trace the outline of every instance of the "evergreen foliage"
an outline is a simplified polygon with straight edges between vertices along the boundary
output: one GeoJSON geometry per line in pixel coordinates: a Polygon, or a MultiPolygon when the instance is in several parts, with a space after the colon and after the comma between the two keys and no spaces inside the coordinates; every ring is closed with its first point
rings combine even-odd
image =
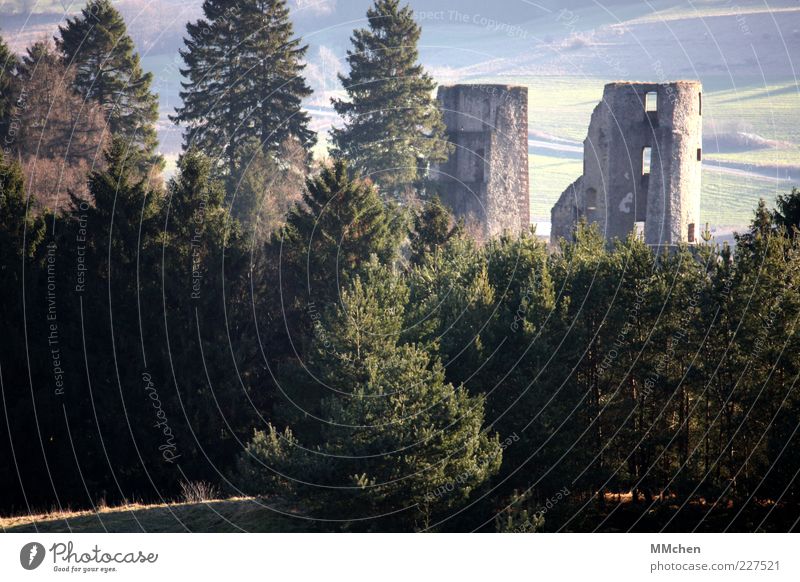
{"type": "Polygon", "coordinates": [[[366,271],[364,281],[358,275],[342,294],[341,305],[326,319],[333,341],[333,346],[314,345],[309,364],[329,393],[323,400],[319,420],[322,425],[320,439],[304,448],[289,431],[282,440],[274,427],[256,434],[240,461],[246,475],[259,475],[258,464],[275,472],[269,492],[289,494],[313,516],[346,520],[351,528],[403,530],[427,528],[434,517],[461,503],[498,468],[503,454],[496,439],[483,432],[483,400],[447,383],[441,364],[420,346],[398,343],[403,322],[402,309],[408,298],[408,291],[397,274],[373,261],[366,271]]]}
{"type": "Polygon", "coordinates": [[[265,153],[275,157],[287,139],[294,139],[309,151],[317,139],[309,126],[309,115],[301,109],[301,101],[312,93],[303,76],[306,47],[295,37],[286,0],[249,0],[235,3],[219,0],[204,0],[203,5],[204,18],[187,25],[186,47],[180,52],[186,66],[180,71],[186,79],[181,96],[183,102],[172,119],[186,127],[185,143],[223,162],[228,175],[235,175],[239,149],[252,139],[261,145],[265,153]]]}
{"type": "Polygon", "coordinates": [[[19,98],[19,89],[16,77],[18,64],[18,58],[10,49],[1,35],[0,37],[0,138],[5,138],[8,134],[11,122],[17,107],[17,102],[19,98]]]}
{"type": "Polygon", "coordinates": [[[352,47],[347,54],[350,73],[339,77],[347,93],[348,100],[333,100],[334,110],[344,118],[344,126],[331,132],[335,155],[350,160],[357,171],[375,181],[391,196],[403,196],[409,189],[420,186],[431,163],[446,161],[451,149],[447,141],[441,113],[432,94],[437,85],[418,62],[418,44],[421,32],[410,6],[400,6],[399,0],[377,0],[367,13],[368,28],[355,30],[351,39],[352,47]]]}
{"type": "Polygon", "coordinates": [[[105,115],[110,133],[124,139],[131,151],[140,152],[142,158],[137,164],[139,171],[149,171],[154,164],[158,170],[164,162],[156,151],[158,144],[155,125],[158,120],[158,97],[151,90],[153,75],[143,71],[139,58],[122,16],[109,0],[90,0],[77,16],[59,27],[60,36],[55,39],[66,65],[75,71],[73,85],[81,96],[99,103],[105,115]]]}

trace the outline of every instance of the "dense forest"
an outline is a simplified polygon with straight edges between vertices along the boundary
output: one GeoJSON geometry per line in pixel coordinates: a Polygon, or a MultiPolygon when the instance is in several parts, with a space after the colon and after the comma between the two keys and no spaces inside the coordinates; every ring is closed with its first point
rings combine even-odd
{"type": "Polygon", "coordinates": [[[222,496],[250,495],[320,531],[791,531],[800,521],[800,396],[796,388],[800,366],[800,192],[795,190],[755,209],[752,223],[732,247],[713,245],[707,232],[699,244],[655,253],[635,234],[610,246],[586,224],[553,249],[531,232],[478,242],[438,199],[426,171],[450,152],[432,92],[436,84],[418,61],[419,26],[399,0],[376,0],[364,28],[353,32],[348,74],[340,77],[347,96],[333,104],[343,121],[332,133],[330,159],[314,160],[310,152],[317,140],[301,104],[311,92],[303,77],[305,46],[294,32],[285,0],[204,1],[204,19],[188,24],[182,52],[183,102],[172,119],[184,128],[185,146],[174,176],[165,180],[156,141],[157,101],[122,19],[109,0],[93,0],[61,28],[55,41],[37,42],[19,58],[0,40],[0,293],[1,513],[178,500],[188,487],[222,496]]]}

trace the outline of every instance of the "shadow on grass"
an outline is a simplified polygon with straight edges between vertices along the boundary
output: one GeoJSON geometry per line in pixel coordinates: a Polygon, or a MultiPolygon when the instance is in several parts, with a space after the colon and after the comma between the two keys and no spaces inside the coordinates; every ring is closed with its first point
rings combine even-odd
{"type": "Polygon", "coordinates": [[[183,503],[151,506],[133,505],[93,512],[83,512],[59,515],[24,516],[0,519],[2,530],[9,533],[127,533],[150,532],[174,533],[189,532],[225,533],[230,532],[292,532],[317,531],[314,522],[287,514],[284,510],[277,510],[264,500],[246,499],[217,500],[198,503],[183,503]]]}

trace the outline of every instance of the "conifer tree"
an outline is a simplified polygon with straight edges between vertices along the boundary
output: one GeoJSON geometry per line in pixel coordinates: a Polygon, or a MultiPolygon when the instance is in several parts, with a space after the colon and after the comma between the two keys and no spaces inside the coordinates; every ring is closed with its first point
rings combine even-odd
{"type": "Polygon", "coordinates": [[[794,187],[790,194],[782,194],[777,197],[775,210],[773,212],[773,219],[776,224],[781,225],[786,229],[788,235],[795,237],[800,228],[800,189],[794,187]]]}
{"type": "Polygon", "coordinates": [[[305,65],[302,61],[308,48],[294,34],[286,0],[245,0],[234,4],[220,0],[205,0],[203,4],[204,18],[187,25],[186,47],[180,52],[186,66],[180,71],[187,79],[181,93],[183,104],[172,119],[186,127],[185,141],[226,163],[229,175],[235,174],[238,148],[254,137],[269,154],[276,155],[287,138],[295,138],[307,149],[314,145],[315,135],[308,127],[309,117],[301,108],[302,99],[310,95],[311,91],[302,75],[305,65]]]}
{"type": "Polygon", "coordinates": [[[412,264],[418,265],[422,263],[431,255],[435,255],[441,247],[447,243],[452,237],[457,236],[462,232],[463,226],[461,222],[453,224],[453,217],[438,196],[436,196],[426,202],[421,210],[415,213],[413,223],[413,229],[410,236],[411,254],[410,260],[412,264]]]}
{"type": "Polygon", "coordinates": [[[142,70],[139,56],[129,35],[123,18],[109,0],[90,0],[75,19],[68,19],[66,25],[59,27],[60,37],[55,39],[66,65],[75,69],[75,87],[82,96],[97,101],[103,108],[111,134],[124,138],[131,150],[141,150],[140,170],[147,171],[148,165],[156,163],[160,166],[163,162],[156,152],[157,144],[156,123],[158,119],[158,98],[151,90],[153,75],[142,70]]]}
{"type": "Polygon", "coordinates": [[[297,205],[287,218],[287,225],[275,238],[272,245],[282,247],[284,280],[293,282],[289,289],[305,290],[317,301],[335,300],[338,290],[337,283],[342,284],[357,273],[373,254],[382,262],[391,261],[396,255],[404,231],[402,219],[394,209],[379,197],[374,186],[353,176],[345,162],[338,161],[332,166],[324,169],[321,174],[308,182],[303,198],[304,205],[297,205]]]}
{"type": "MultiPolygon", "coordinates": [[[[302,365],[314,337],[323,342],[326,330],[320,327],[320,316],[340,301],[340,291],[362,272],[373,256],[383,264],[390,264],[397,258],[401,241],[407,231],[402,215],[390,204],[381,199],[374,185],[352,175],[344,161],[339,160],[307,181],[302,204],[297,204],[287,217],[285,226],[273,234],[265,249],[265,259],[253,276],[263,291],[257,294],[260,305],[261,335],[270,346],[269,353],[273,367],[282,367],[281,391],[292,391],[292,398],[301,398],[312,406],[319,406],[320,394],[314,387],[298,389],[304,375],[302,365]],[[297,374],[302,378],[285,377],[297,374]]],[[[276,413],[289,416],[280,424],[295,424],[296,406],[276,413]]]]}
{"type": "Polygon", "coordinates": [[[422,347],[399,342],[408,290],[398,274],[374,261],[343,290],[341,303],[326,316],[333,345],[327,346],[318,341],[310,363],[321,383],[328,387],[320,418],[325,420],[319,440],[304,443],[290,431],[281,434],[273,427],[257,433],[242,456],[240,466],[246,479],[257,489],[303,500],[303,506],[317,517],[369,520],[352,524],[352,528],[407,530],[428,528],[448,510],[460,505],[498,469],[503,454],[497,439],[483,429],[483,400],[445,382],[443,365],[422,347]],[[277,477],[267,467],[288,478],[277,477]]]}
{"type": "Polygon", "coordinates": [[[737,246],[750,249],[757,247],[760,241],[768,238],[772,234],[776,227],[775,220],[775,215],[768,208],[765,200],[761,197],[756,208],[748,230],[741,234],[737,233],[734,234],[737,246]]]}
{"type": "Polygon", "coordinates": [[[16,71],[18,64],[18,60],[16,56],[9,48],[4,39],[0,35],[0,138],[4,138],[7,134],[8,128],[15,106],[15,102],[18,97],[18,89],[16,79],[16,71]]]}
{"type": "Polygon", "coordinates": [[[419,63],[417,45],[421,32],[409,6],[400,7],[399,0],[377,0],[367,13],[369,28],[355,30],[351,39],[353,45],[347,57],[351,70],[347,76],[339,75],[349,100],[333,100],[335,111],[344,118],[344,126],[331,132],[335,153],[352,161],[357,170],[377,182],[391,194],[398,195],[418,182],[425,174],[430,163],[445,161],[451,148],[446,140],[443,120],[432,94],[436,84],[419,63]]]}
{"type": "Polygon", "coordinates": [[[44,235],[44,224],[42,218],[36,215],[27,204],[22,169],[14,160],[6,160],[0,151],[0,268],[19,267],[24,257],[31,257],[42,240],[44,235]]]}

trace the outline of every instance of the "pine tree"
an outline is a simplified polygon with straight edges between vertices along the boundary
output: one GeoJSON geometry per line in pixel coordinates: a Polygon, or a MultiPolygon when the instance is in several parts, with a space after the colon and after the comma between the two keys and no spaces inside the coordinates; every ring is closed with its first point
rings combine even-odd
{"type": "Polygon", "coordinates": [[[407,340],[422,343],[435,349],[447,368],[448,380],[457,384],[474,378],[475,373],[481,366],[481,355],[483,350],[482,335],[488,320],[492,318],[495,304],[495,289],[490,285],[486,262],[474,240],[463,234],[452,238],[434,253],[427,254],[421,264],[412,268],[409,274],[412,299],[407,315],[407,340]]]}
{"type": "Polygon", "coordinates": [[[776,201],[776,207],[773,213],[773,219],[776,224],[783,226],[791,237],[795,237],[800,228],[800,190],[797,188],[793,188],[790,194],[780,194],[776,201]]]}
{"type": "Polygon", "coordinates": [[[241,459],[242,473],[261,492],[279,493],[295,501],[316,517],[356,520],[350,527],[407,531],[431,526],[449,510],[459,506],[498,469],[503,455],[499,442],[483,428],[483,401],[446,382],[442,364],[422,347],[399,343],[408,291],[401,277],[372,260],[362,276],[357,276],[342,294],[341,305],[330,311],[325,319],[333,345],[318,344],[309,364],[327,391],[319,420],[324,420],[320,437],[306,442],[289,431],[282,434],[270,426],[268,432],[257,432],[241,459]]]}
{"type": "Polygon", "coordinates": [[[0,35],[0,138],[5,138],[8,132],[10,123],[16,106],[16,101],[18,97],[18,86],[16,76],[18,64],[18,60],[16,56],[9,48],[4,39],[0,35]]]}
{"type": "Polygon", "coordinates": [[[336,112],[344,118],[344,126],[331,132],[335,154],[351,160],[357,170],[377,182],[391,194],[400,195],[424,176],[430,163],[445,161],[451,148],[446,140],[443,119],[431,93],[437,85],[418,62],[418,43],[421,31],[409,6],[400,7],[399,0],[377,0],[367,13],[369,28],[356,30],[351,39],[353,47],[346,57],[351,68],[349,75],[340,77],[349,99],[332,101],[336,112]]]}
{"type": "MultiPolygon", "coordinates": [[[[214,177],[213,162],[195,149],[189,149],[178,160],[178,173],[168,184],[162,237],[164,245],[158,267],[171,275],[163,279],[163,319],[170,352],[169,361],[161,360],[163,377],[173,377],[184,403],[180,404],[182,414],[195,433],[194,437],[183,441],[183,450],[192,457],[202,447],[216,464],[231,457],[240,446],[233,438],[238,430],[248,431],[254,420],[252,406],[240,407],[238,402],[247,386],[242,384],[242,377],[248,382],[255,380],[254,369],[246,360],[256,349],[251,343],[253,339],[249,269],[251,262],[250,249],[245,246],[240,228],[224,201],[225,191],[222,181],[214,177]],[[236,354],[216,348],[232,341],[236,354]],[[196,361],[205,361],[206,369],[192,365],[196,361]],[[225,319],[230,325],[218,325],[225,319]]],[[[247,397],[256,407],[263,395],[248,393],[247,397]]]]}
{"type": "Polygon", "coordinates": [[[152,74],[142,70],[139,56],[129,35],[123,18],[109,0],[90,0],[78,17],[67,20],[67,25],[59,27],[60,35],[56,42],[66,64],[75,69],[75,87],[82,96],[97,101],[104,110],[111,134],[124,138],[130,149],[141,151],[141,161],[138,169],[145,174],[153,163],[160,169],[163,161],[156,151],[158,145],[155,125],[158,119],[158,96],[151,92],[152,74]]]}
{"type": "Polygon", "coordinates": [[[429,257],[436,254],[441,247],[447,243],[452,237],[457,236],[462,232],[463,226],[461,222],[453,224],[453,217],[437,195],[426,201],[422,209],[415,213],[413,229],[410,239],[411,249],[411,263],[415,265],[422,264],[429,257]]]}
{"type": "Polygon", "coordinates": [[[136,264],[141,246],[145,244],[156,244],[158,199],[148,187],[147,180],[134,170],[138,157],[132,154],[128,142],[118,135],[113,140],[105,155],[106,169],[92,172],[89,178],[89,187],[94,205],[91,209],[83,211],[76,209],[75,214],[86,213],[91,224],[96,224],[93,234],[93,240],[97,245],[98,260],[102,263],[108,261],[108,252],[113,263],[104,264],[105,269],[122,269],[126,276],[116,282],[134,287],[135,282],[124,269],[136,264]]]}
{"type": "MultiPolygon", "coordinates": [[[[398,256],[401,242],[407,231],[403,217],[393,206],[382,200],[373,184],[352,175],[344,161],[337,161],[306,182],[302,204],[297,204],[287,217],[285,226],[273,234],[265,249],[264,260],[256,265],[253,278],[259,286],[256,296],[260,304],[261,337],[269,347],[270,366],[274,369],[280,368],[278,393],[292,392],[292,398],[301,399],[310,406],[319,406],[320,394],[313,386],[308,389],[300,388],[305,376],[302,366],[313,340],[324,341],[327,334],[320,326],[319,317],[340,300],[340,291],[362,272],[373,256],[382,263],[391,264],[398,256]]],[[[289,406],[276,412],[286,424],[295,424],[297,408],[289,406]]]]}
{"type": "Polygon", "coordinates": [[[23,259],[34,255],[36,249],[43,239],[44,235],[44,224],[41,217],[37,217],[27,203],[22,168],[12,160],[7,160],[0,151],[0,268],[5,273],[3,278],[11,277],[10,272],[16,272],[16,268],[20,267],[23,259]]]}
{"type": "Polygon", "coordinates": [[[740,234],[735,232],[735,239],[738,247],[756,248],[764,239],[768,239],[773,233],[776,227],[775,220],[775,216],[767,207],[765,199],[761,198],[755,211],[748,230],[740,234]]]}
{"type": "Polygon", "coordinates": [[[289,293],[300,291],[309,298],[324,303],[336,300],[339,286],[357,273],[373,254],[382,262],[390,262],[397,255],[401,238],[405,231],[402,217],[379,197],[373,185],[353,176],[345,162],[337,161],[333,166],[323,169],[319,176],[309,180],[303,198],[304,205],[297,205],[287,218],[287,226],[274,237],[273,246],[281,248],[283,275],[289,293]]]}
{"type": "Polygon", "coordinates": [[[180,52],[186,67],[180,71],[188,79],[181,94],[183,104],[172,119],[186,126],[185,142],[225,161],[230,176],[235,174],[238,148],[254,137],[270,155],[276,155],[287,138],[295,138],[307,149],[314,145],[316,135],[308,128],[309,116],[301,108],[302,99],[310,95],[311,91],[302,75],[305,65],[302,61],[308,48],[294,34],[286,0],[246,0],[234,4],[221,0],[205,0],[203,4],[204,18],[187,25],[186,48],[180,52]]]}

